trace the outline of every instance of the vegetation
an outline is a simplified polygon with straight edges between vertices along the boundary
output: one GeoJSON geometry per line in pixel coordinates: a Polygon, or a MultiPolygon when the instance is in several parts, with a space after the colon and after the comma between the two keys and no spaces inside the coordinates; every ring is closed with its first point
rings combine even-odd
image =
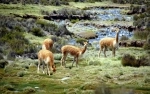
{"type": "MultiPolygon", "coordinates": [[[[66,94],[70,93],[85,94],[105,93],[110,94],[149,94],[150,82],[150,69],[149,44],[149,27],[149,10],[146,10],[141,13],[135,13],[134,20],[135,20],[134,25],[141,27],[146,27],[146,29],[141,28],[134,32],[134,36],[139,39],[143,39],[147,40],[143,48],[137,47],[120,47],[116,52],[116,57],[112,57],[111,51],[107,51],[107,58],[102,54],[100,58],[98,56],[98,48],[92,44],[88,44],[87,50],[83,56],[79,60],[79,68],[74,67],[70,68],[73,57],[69,56],[68,55],[66,63],[69,67],[65,68],[60,67],[60,62],[61,56],[60,48],[68,42],[68,40],[75,38],[75,39],[76,42],[81,43],[87,39],[82,38],[78,38],[71,32],[69,32],[67,25],[58,23],[56,23],[61,21],[56,19],[55,21],[42,19],[43,15],[48,15],[53,12],[62,13],[68,15],[74,14],[79,16],[79,14],[84,15],[86,14],[84,10],[89,6],[109,6],[111,2],[113,6],[113,5],[122,6],[122,5],[112,3],[112,2],[103,0],[1,0],[0,3],[6,3],[4,4],[0,4],[0,42],[0,93],[5,94],[29,94],[33,93],[40,94],[48,94],[46,93],[55,94],[66,94]],[[54,54],[54,61],[57,67],[56,73],[49,76],[43,75],[41,69],[39,75],[36,71],[38,62],[37,59],[26,58],[27,53],[32,53],[36,54],[41,48],[41,44],[45,38],[51,38],[54,42],[54,46],[52,50],[54,54]],[[26,18],[22,17],[26,14],[34,14],[38,19],[26,18]],[[15,58],[9,62],[8,60],[9,58],[15,58]],[[45,5],[57,5],[55,6],[43,6],[45,5]],[[63,4],[67,5],[65,9],[63,4]],[[13,14],[18,14],[17,17],[13,14]],[[16,3],[22,3],[22,5],[16,3]]],[[[138,7],[134,4],[144,3],[148,9],[150,8],[147,3],[148,0],[111,0],[114,2],[124,4],[123,6],[127,5],[124,3],[133,3],[131,10],[138,10],[142,6],[138,7]]],[[[93,21],[81,20],[92,24],[97,22],[109,25],[115,23],[119,24],[120,22],[104,21],[101,22],[97,21],[93,21]]],[[[79,19],[74,19],[76,20],[71,20],[71,24],[76,24],[80,21],[79,19]]],[[[124,36],[122,36],[121,40],[131,40],[124,36]]],[[[132,22],[127,23],[121,22],[130,25],[132,25],[132,22]]]]}

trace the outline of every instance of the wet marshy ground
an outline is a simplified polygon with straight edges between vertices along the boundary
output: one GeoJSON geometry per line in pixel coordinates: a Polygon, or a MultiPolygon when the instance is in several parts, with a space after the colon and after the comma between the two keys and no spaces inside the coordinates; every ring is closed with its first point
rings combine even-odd
{"type": "MultiPolygon", "coordinates": [[[[128,22],[133,21],[133,17],[130,15],[126,15],[121,11],[124,9],[115,8],[105,9],[97,8],[93,8],[85,11],[90,12],[93,16],[92,20],[89,21],[81,20],[75,23],[68,27],[69,31],[73,32],[79,36],[84,38],[88,39],[90,43],[97,42],[102,38],[107,37],[115,37],[116,33],[114,32],[114,28],[118,27],[119,29],[120,27],[120,31],[119,38],[123,36],[125,36],[129,38],[131,38],[133,35],[132,29],[133,31],[132,27],[131,30],[127,27],[130,27],[130,25],[128,25],[128,22]],[[104,24],[108,22],[111,22],[111,24],[107,25],[104,24]],[[121,22],[124,24],[118,23],[114,23],[114,22],[118,21],[116,22],[121,22]],[[89,32],[91,32],[93,33],[90,33],[91,35],[90,37],[89,33],[89,32]],[[88,34],[88,37],[85,35],[88,34]],[[102,23],[103,22],[105,23],[102,23]]],[[[75,40],[70,40],[69,43],[74,44],[75,42],[75,40]]]]}

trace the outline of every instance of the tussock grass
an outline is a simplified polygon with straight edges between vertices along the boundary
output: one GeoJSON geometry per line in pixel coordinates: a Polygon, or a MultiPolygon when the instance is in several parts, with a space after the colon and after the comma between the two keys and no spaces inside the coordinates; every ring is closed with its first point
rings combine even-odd
{"type": "MultiPolygon", "coordinates": [[[[37,74],[37,65],[34,63],[38,61],[36,60],[26,59],[26,60],[18,58],[15,62],[11,63],[11,67],[9,64],[5,69],[5,71],[1,71],[1,76],[0,86],[5,86],[3,85],[12,83],[10,84],[14,87],[15,91],[16,89],[20,92],[24,92],[26,88],[30,87],[29,92],[30,90],[38,94],[42,93],[44,94],[51,93],[55,94],[62,93],[70,94],[74,93],[85,94],[94,94],[95,90],[100,86],[102,86],[101,88],[105,89],[115,94],[114,92],[119,92],[117,89],[123,86],[124,93],[125,92],[130,92],[128,91],[133,90],[136,92],[148,92],[149,79],[150,73],[149,74],[150,69],[149,66],[142,66],[138,68],[132,67],[126,66],[128,67],[123,67],[121,64],[121,59],[123,52],[135,55],[138,53],[145,54],[147,53],[142,49],[140,48],[120,48],[117,51],[116,57],[112,57],[111,52],[112,51],[107,51],[107,58],[105,58],[103,54],[99,59],[98,55],[98,51],[93,49],[88,49],[83,56],[79,58],[79,65],[78,69],[74,64],[74,67],[70,68],[66,68],[60,67],[60,60],[61,54],[55,53],[57,54],[54,53],[57,63],[56,62],[56,67],[57,71],[53,75],[49,76],[42,73],[42,71],[41,70],[39,74],[37,74]],[[24,76],[21,77],[17,76],[18,71],[19,72],[25,72],[24,76]],[[30,66],[27,69],[22,67],[25,63],[30,66]],[[102,84],[106,84],[105,86],[102,84]]],[[[73,58],[72,57],[68,57],[67,62],[66,61],[67,66],[71,66],[73,58]]],[[[7,90],[5,91],[0,91],[1,92],[7,92],[7,90]]]]}

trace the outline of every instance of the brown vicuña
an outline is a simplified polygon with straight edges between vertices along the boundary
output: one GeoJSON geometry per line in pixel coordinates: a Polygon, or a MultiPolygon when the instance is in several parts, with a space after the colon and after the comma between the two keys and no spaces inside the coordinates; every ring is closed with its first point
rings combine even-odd
{"type": "Polygon", "coordinates": [[[53,46],[53,40],[48,38],[44,40],[42,44],[42,49],[44,49],[51,50],[53,46]]]}
{"type": "Polygon", "coordinates": [[[109,37],[103,38],[99,41],[100,49],[99,54],[99,58],[102,50],[104,53],[105,58],[106,56],[106,51],[108,48],[112,50],[112,53],[114,57],[115,55],[115,51],[117,47],[118,49],[118,44],[119,38],[118,40],[119,34],[119,30],[120,32],[119,28],[116,28],[116,37],[114,38],[109,37]]]}
{"type": "Polygon", "coordinates": [[[53,53],[51,51],[44,49],[43,49],[39,51],[38,54],[38,64],[37,73],[39,73],[39,70],[41,63],[43,67],[43,73],[45,73],[44,70],[45,64],[47,68],[47,71],[46,69],[47,75],[48,73],[50,77],[50,71],[51,69],[54,73],[56,70],[56,68],[55,67],[53,53]]]}
{"type": "Polygon", "coordinates": [[[66,68],[66,64],[65,61],[68,54],[71,54],[69,55],[74,56],[74,61],[73,59],[72,68],[75,61],[76,59],[76,68],[78,65],[78,59],[80,55],[84,54],[87,48],[87,44],[89,43],[85,42],[84,43],[84,47],[83,48],[79,48],[75,46],[71,45],[66,45],[61,48],[62,55],[61,62],[61,66],[63,66],[63,64],[66,68]]]}

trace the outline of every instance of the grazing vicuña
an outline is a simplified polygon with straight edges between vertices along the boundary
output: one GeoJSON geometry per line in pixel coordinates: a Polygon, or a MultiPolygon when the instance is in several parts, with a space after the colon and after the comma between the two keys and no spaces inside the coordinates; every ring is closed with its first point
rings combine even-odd
{"type": "Polygon", "coordinates": [[[42,44],[42,49],[44,49],[51,50],[53,46],[53,40],[48,38],[44,40],[42,44]]]}
{"type": "Polygon", "coordinates": [[[39,51],[38,54],[38,62],[39,60],[38,65],[37,71],[39,74],[39,70],[41,63],[43,66],[43,73],[45,73],[44,70],[45,64],[47,68],[46,72],[47,70],[47,75],[48,73],[50,77],[50,71],[51,69],[54,73],[56,70],[56,68],[55,67],[53,53],[51,51],[44,49],[43,49],[39,51]]]}

